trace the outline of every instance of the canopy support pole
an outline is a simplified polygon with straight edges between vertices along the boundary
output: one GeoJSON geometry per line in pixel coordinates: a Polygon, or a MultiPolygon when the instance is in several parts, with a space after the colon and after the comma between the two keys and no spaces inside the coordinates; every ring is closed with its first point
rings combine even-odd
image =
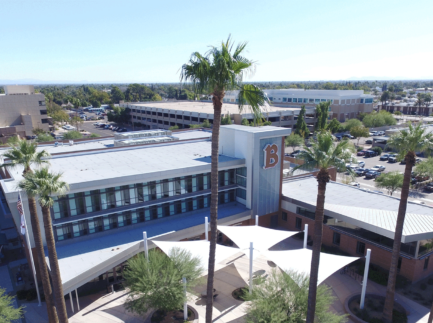
{"type": "Polygon", "coordinates": [[[72,297],[71,291],[69,294],[71,307],[73,314],[74,312],[74,307],[72,297]]]}
{"type": "Polygon", "coordinates": [[[360,309],[364,309],[365,297],[367,284],[369,267],[371,255],[371,249],[367,249],[366,259],[365,263],[364,276],[362,286],[361,300],[360,305],[360,309]]]}
{"type": "Polygon", "coordinates": [[[186,296],[186,279],[184,276],[182,279],[184,286],[184,294],[185,298],[184,307],[184,321],[187,321],[188,315],[187,305],[186,296]]]}
{"type": "Polygon", "coordinates": [[[305,224],[304,235],[304,239],[303,248],[305,249],[307,248],[308,232],[308,224],[305,224]]]}
{"type": "Polygon", "coordinates": [[[209,241],[208,236],[208,230],[209,232],[208,225],[208,217],[205,217],[205,240],[208,241],[209,241]]]}
{"type": "Polygon", "coordinates": [[[259,221],[259,217],[257,214],[255,217],[255,225],[258,226],[259,221]]]}
{"type": "Polygon", "coordinates": [[[250,242],[250,255],[249,272],[249,292],[251,295],[252,291],[252,285],[253,277],[252,279],[253,263],[253,242],[250,242]]]}
{"type": "Polygon", "coordinates": [[[144,246],[145,256],[147,260],[148,261],[149,261],[148,254],[148,248],[147,233],[145,230],[143,233],[144,246]]]}
{"type": "Polygon", "coordinates": [[[78,296],[77,289],[75,289],[76,297],[77,307],[79,313],[80,310],[79,301],[78,296]]]}

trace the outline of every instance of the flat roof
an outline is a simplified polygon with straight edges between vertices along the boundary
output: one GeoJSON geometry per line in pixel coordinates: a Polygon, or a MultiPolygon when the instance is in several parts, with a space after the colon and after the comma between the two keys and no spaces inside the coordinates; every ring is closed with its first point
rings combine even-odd
{"type": "MultiPolygon", "coordinates": [[[[70,186],[71,192],[85,189],[90,186],[105,186],[110,185],[114,186],[125,185],[129,182],[145,182],[158,179],[176,177],[194,173],[209,172],[211,164],[211,141],[206,139],[195,141],[178,141],[142,146],[131,146],[91,151],[77,151],[66,154],[53,155],[50,161],[50,170],[63,173],[63,178],[70,186]]],[[[2,181],[7,192],[15,192],[17,183],[22,179],[22,167],[17,167],[9,173],[13,176],[13,181],[2,181]]],[[[241,166],[245,163],[244,159],[219,155],[220,168],[241,166]]]]}
{"type": "MultiPolygon", "coordinates": [[[[191,101],[163,101],[161,102],[128,103],[123,104],[133,107],[131,108],[137,108],[141,107],[162,109],[167,110],[190,112],[213,115],[214,113],[213,105],[211,102],[191,101]]],[[[263,108],[263,113],[292,112],[300,110],[300,107],[283,107],[267,106],[263,108]]],[[[222,110],[222,114],[240,114],[238,104],[223,103],[222,110]]],[[[245,106],[243,110],[242,115],[246,115],[251,114],[249,106],[245,106]]],[[[314,109],[314,107],[310,107],[310,109],[314,109]]]]}
{"type": "MultiPolygon", "coordinates": [[[[335,217],[341,220],[393,239],[398,210],[400,199],[383,194],[379,194],[354,187],[331,181],[327,184],[325,204],[325,214],[335,217]]],[[[409,242],[433,238],[433,208],[428,206],[415,203],[409,201],[407,205],[407,212],[404,225],[402,242],[409,242]]],[[[317,181],[315,177],[311,176],[290,179],[283,183],[283,199],[289,202],[307,207],[315,208],[317,195],[317,181]]]]}

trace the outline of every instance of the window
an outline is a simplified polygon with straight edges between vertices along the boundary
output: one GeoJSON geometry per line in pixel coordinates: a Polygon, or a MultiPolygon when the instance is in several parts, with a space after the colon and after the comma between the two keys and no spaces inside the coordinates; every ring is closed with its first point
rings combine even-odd
{"type": "Polygon", "coordinates": [[[371,98],[369,99],[365,99],[365,103],[368,104],[369,103],[373,103],[373,99],[371,98]]]}
{"type": "Polygon", "coordinates": [[[299,214],[305,216],[314,220],[315,218],[315,212],[309,210],[304,208],[298,207],[297,210],[297,214],[299,214]]]}
{"type": "Polygon", "coordinates": [[[320,103],[320,99],[315,99],[315,103],[320,103]]]}
{"type": "Polygon", "coordinates": [[[314,103],[314,99],[309,99],[309,103],[314,103]]]}
{"type": "Polygon", "coordinates": [[[40,114],[43,115],[47,115],[47,110],[40,110],[40,114]]]}
{"type": "Polygon", "coordinates": [[[237,188],[236,191],[236,196],[245,200],[246,200],[246,190],[239,188],[237,188]]]}
{"type": "Polygon", "coordinates": [[[37,101],[39,102],[39,106],[45,106],[45,104],[46,106],[45,101],[37,101]]]}
{"type": "Polygon", "coordinates": [[[326,99],[321,99],[321,102],[326,102],[326,99]]]}
{"type": "Polygon", "coordinates": [[[296,217],[295,224],[296,229],[302,230],[302,219],[298,217],[296,217]]]}
{"type": "Polygon", "coordinates": [[[282,219],[283,221],[287,221],[287,213],[286,212],[282,212],[282,219]]]}
{"type": "Polygon", "coordinates": [[[57,226],[56,229],[57,236],[57,240],[60,241],[72,238],[71,229],[70,224],[64,224],[66,225],[57,226]]]}
{"type": "Polygon", "coordinates": [[[241,176],[237,176],[237,184],[243,187],[246,187],[246,178],[241,176]]]}
{"type": "MultiPolygon", "coordinates": [[[[273,97],[269,97],[269,100],[272,101],[273,101],[273,97]]],[[[232,102],[234,102],[233,100],[232,102]]]]}
{"type": "Polygon", "coordinates": [[[429,257],[426,257],[424,263],[424,267],[423,268],[424,270],[428,269],[429,259],[429,257]]]}
{"type": "Polygon", "coordinates": [[[287,101],[287,102],[291,103],[289,102],[292,102],[292,98],[288,98],[287,101]]]}
{"type": "Polygon", "coordinates": [[[364,99],[360,99],[360,103],[364,103],[364,99]]]}
{"type": "Polygon", "coordinates": [[[283,102],[287,102],[287,98],[283,98],[283,102]]]}
{"type": "Polygon", "coordinates": [[[41,121],[43,124],[47,124],[48,123],[48,119],[41,119],[41,121]]]}
{"type": "Polygon", "coordinates": [[[333,244],[338,245],[340,245],[340,240],[341,236],[340,233],[334,232],[333,235],[333,244]]]}
{"type": "Polygon", "coordinates": [[[292,99],[294,103],[297,103],[297,98],[294,98],[292,99]]]}
{"type": "Polygon", "coordinates": [[[358,241],[357,243],[356,252],[357,254],[364,255],[365,253],[365,243],[361,242],[358,241]]]}
{"type": "Polygon", "coordinates": [[[303,101],[304,103],[308,103],[308,98],[304,98],[303,101]]]}
{"type": "Polygon", "coordinates": [[[246,167],[240,167],[242,168],[237,168],[236,170],[236,174],[241,175],[245,177],[247,176],[246,173],[246,169],[247,171],[246,167]]]}
{"type": "Polygon", "coordinates": [[[302,103],[303,101],[303,99],[302,98],[298,98],[298,103],[302,103]]]}
{"type": "Polygon", "coordinates": [[[341,104],[345,104],[345,100],[341,100],[341,104]]]}

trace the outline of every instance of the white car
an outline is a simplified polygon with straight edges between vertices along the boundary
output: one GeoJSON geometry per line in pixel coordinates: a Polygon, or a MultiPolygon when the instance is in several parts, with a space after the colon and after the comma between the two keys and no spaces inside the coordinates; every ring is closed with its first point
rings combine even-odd
{"type": "Polygon", "coordinates": [[[358,161],[358,166],[362,168],[366,167],[365,166],[365,162],[363,161],[358,161]]]}
{"type": "Polygon", "coordinates": [[[372,168],[370,169],[373,171],[381,172],[385,170],[385,166],[379,165],[377,165],[372,168]]]}
{"type": "Polygon", "coordinates": [[[76,128],[70,125],[66,125],[62,127],[63,129],[68,130],[75,130],[76,128]]]}
{"type": "Polygon", "coordinates": [[[360,188],[360,184],[357,182],[352,182],[348,184],[351,186],[352,186],[360,188]]]}
{"type": "Polygon", "coordinates": [[[97,122],[92,125],[97,126],[101,125],[101,123],[99,122],[97,122]]]}

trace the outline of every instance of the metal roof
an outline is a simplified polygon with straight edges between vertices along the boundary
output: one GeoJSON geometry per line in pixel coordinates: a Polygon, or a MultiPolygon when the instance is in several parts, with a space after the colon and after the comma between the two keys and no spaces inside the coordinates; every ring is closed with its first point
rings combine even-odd
{"type": "MultiPolygon", "coordinates": [[[[393,239],[400,199],[382,194],[379,194],[354,187],[330,181],[327,185],[325,201],[325,214],[365,229],[393,239]]],[[[422,205],[408,201],[407,210],[403,232],[402,242],[409,242],[433,238],[433,208],[425,205],[422,205]]],[[[283,199],[301,206],[315,208],[317,195],[317,180],[312,176],[291,179],[283,183],[283,199]]]]}

